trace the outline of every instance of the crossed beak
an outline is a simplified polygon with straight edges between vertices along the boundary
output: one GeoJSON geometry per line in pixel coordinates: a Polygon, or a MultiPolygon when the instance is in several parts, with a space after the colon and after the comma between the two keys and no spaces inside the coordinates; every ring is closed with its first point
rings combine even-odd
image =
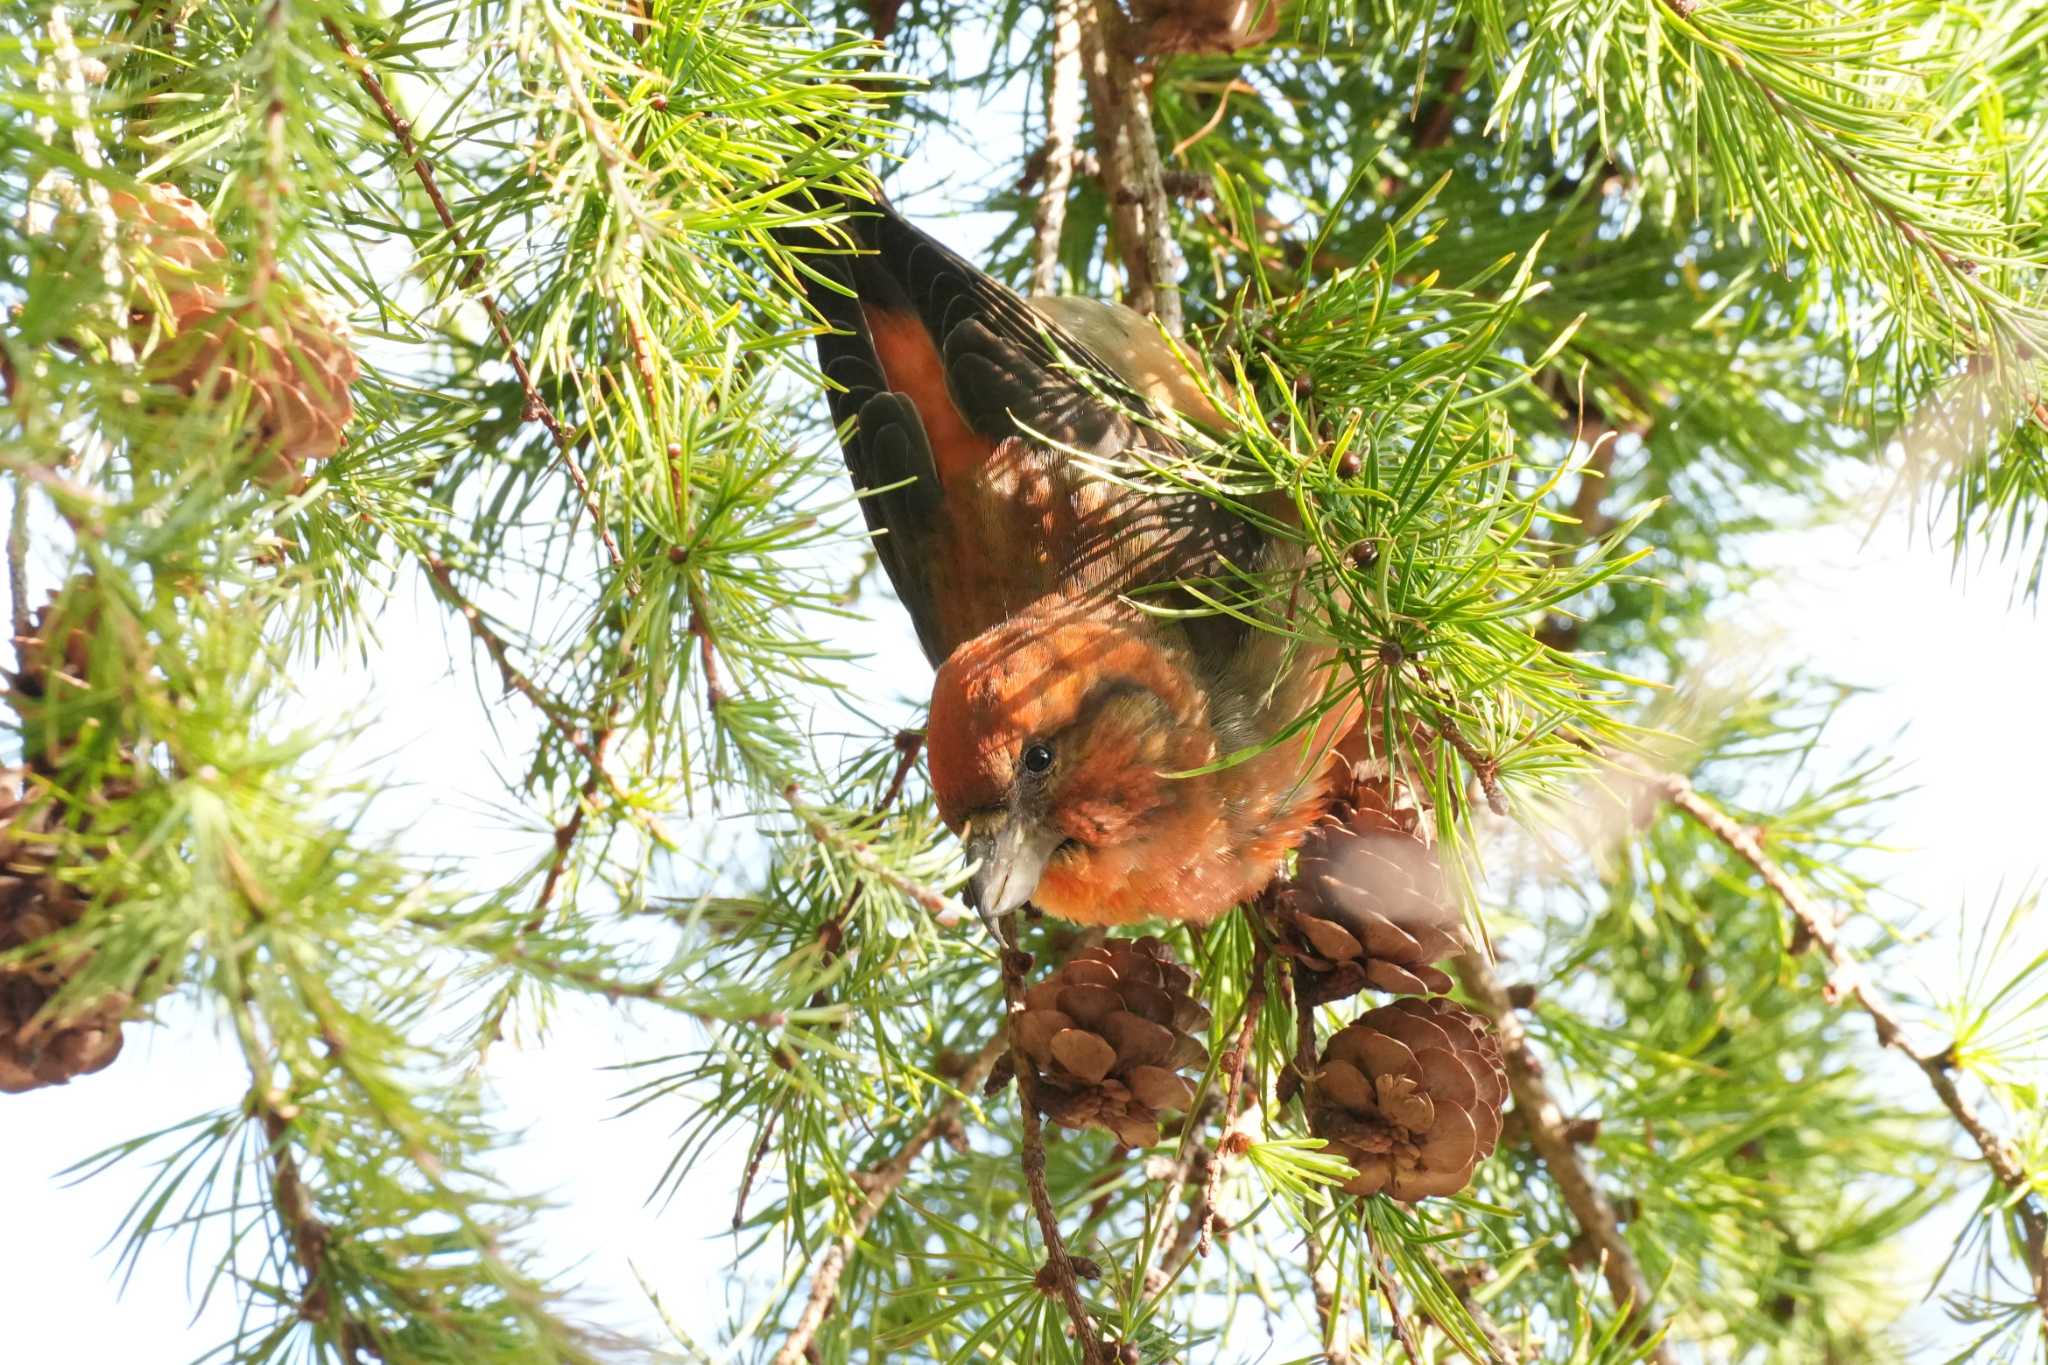
{"type": "Polygon", "coordinates": [[[1003,810],[974,817],[966,844],[967,857],[977,864],[968,884],[969,896],[984,917],[993,921],[1019,908],[1031,899],[1049,860],[1062,841],[1062,835],[1032,819],[1003,810]]]}

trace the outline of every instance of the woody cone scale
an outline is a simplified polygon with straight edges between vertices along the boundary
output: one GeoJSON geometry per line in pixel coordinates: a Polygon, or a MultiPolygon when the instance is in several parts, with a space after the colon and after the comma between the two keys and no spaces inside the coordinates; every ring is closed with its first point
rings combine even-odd
{"type": "Polygon", "coordinates": [[[1117,940],[1083,950],[1046,979],[1029,989],[1012,1021],[1013,1037],[1037,1068],[1036,1096],[1041,1109],[1050,1120],[1068,1128],[1107,1130],[1129,1147],[1149,1146],[1160,1139],[1159,1118],[1163,1112],[1186,1110],[1195,1089],[1183,1073],[1201,1071],[1208,1063],[1208,1050],[1195,1036],[1209,1027],[1210,1013],[1193,995],[1196,979],[1157,938],[1149,937],[1117,940]]]}
{"type": "Polygon", "coordinates": [[[1464,949],[1457,905],[1447,886],[1436,851],[1429,843],[1419,810],[1401,803],[1392,785],[1384,780],[1355,783],[1327,822],[1311,831],[1302,846],[1297,878],[1275,896],[1276,949],[1296,961],[1298,986],[1314,1004],[1346,998],[1368,988],[1400,995],[1434,995],[1449,992],[1453,981],[1438,963],[1464,949]]]}
{"type": "Polygon", "coordinates": [[[1356,1174],[1341,1188],[1356,1195],[1386,1194],[1405,1203],[1459,1192],[1498,1144],[1508,1087],[1497,1038],[1484,1019],[1447,1000],[1410,998],[1370,1011],[1331,1037],[1309,1089],[1310,1130],[1329,1141],[1329,1151],[1347,1161],[1356,1174]]]}
{"type": "Polygon", "coordinates": [[[297,483],[307,464],[336,454],[355,411],[350,391],[360,372],[346,321],[329,301],[277,278],[270,281],[256,299],[233,301],[227,291],[228,253],[204,209],[171,185],[152,185],[141,195],[115,194],[110,200],[128,235],[131,263],[142,286],[128,319],[144,348],[144,376],[188,399],[201,399],[241,412],[241,426],[259,478],[278,487],[297,483]]]}

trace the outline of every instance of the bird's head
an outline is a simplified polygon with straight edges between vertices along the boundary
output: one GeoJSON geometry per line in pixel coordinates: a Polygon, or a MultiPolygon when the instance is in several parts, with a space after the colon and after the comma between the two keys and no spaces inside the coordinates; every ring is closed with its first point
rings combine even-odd
{"type": "Polygon", "coordinates": [[[1179,653],[1137,628],[1085,615],[1050,621],[1028,612],[960,646],[938,671],[930,714],[927,757],[939,811],[978,864],[971,886],[985,914],[1000,916],[1031,900],[1054,915],[1090,921],[1136,917],[1102,908],[1104,896],[1132,896],[1134,876],[1160,841],[1182,842],[1208,784],[1172,775],[1211,763],[1219,752],[1204,691],[1179,653]]]}

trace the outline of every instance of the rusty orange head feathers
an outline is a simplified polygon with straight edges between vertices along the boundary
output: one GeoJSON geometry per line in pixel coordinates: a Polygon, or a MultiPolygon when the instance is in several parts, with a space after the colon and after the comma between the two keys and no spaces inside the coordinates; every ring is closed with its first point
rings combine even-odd
{"type": "Polygon", "coordinates": [[[999,915],[1031,898],[1050,912],[1082,920],[1137,918],[1147,887],[1121,887],[1118,871],[1150,860],[1147,845],[1180,833],[1208,794],[1205,780],[1175,775],[1209,764],[1218,755],[1205,693],[1184,656],[1133,624],[1056,607],[1024,613],[960,647],[943,664],[935,681],[928,740],[929,766],[941,816],[966,838],[979,866],[974,887],[986,912],[999,915]],[[1108,905],[1132,897],[1133,912],[1119,915],[1108,905]]]}

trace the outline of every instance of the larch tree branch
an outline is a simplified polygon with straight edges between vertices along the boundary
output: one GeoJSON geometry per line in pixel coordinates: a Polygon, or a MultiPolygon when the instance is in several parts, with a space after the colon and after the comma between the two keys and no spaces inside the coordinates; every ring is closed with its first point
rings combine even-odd
{"type": "Polygon", "coordinates": [[[1657,1336],[1646,1357],[1660,1365],[1676,1365],[1677,1358],[1663,1338],[1654,1312],[1652,1290],[1638,1260],[1622,1233],[1612,1205],[1602,1191],[1581,1152],[1568,1137],[1569,1123],[1548,1085],[1521,1020],[1510,1002],[1508,990],[1482,955],[1465,952],[1453,962],[1462,986],[1496,1029],[1517,1111],[1521,1113],[1532,1147],[1551,1174],[1563,1200],[1599,1255],[1600,1267],[1617,1307],[1629,1315],[1641,1337],[1657,1336]]]}
{"type": "Polygon", "coordinates": [[[864,1197],[846,1229],[836,1238],[819,1261],[804,1306],[791,1333],[773,1358],[773,1365],[802,1365],[837,1295],[839,1284],[855,1247],[902,1184],[918,1156],[956,1123],[967,1101],[962,1097],[972,1094],[991,1073],[999,1059],[1009,1051],[1008,1028],[1000,1026],[969,1063],[957,1083],[957,1092],[943,1100],[895,1153],[867,1173],[864,1197]]]}
{"type": "Polygon", "coordinates": [[[1040,1290],[1060,1300],[1071,1322],[1083,1365],[1106,1365],[1109,1359],[1099,1331],[1079,1291],[1084,1269],[1092,1279],[1102,1272],[1091,1263],[1084,1266],[1069,1252],[1059,1227],[1058,1212],[1051,1199],[1046,1176],[1046,1156],[1034,1062],[1010,1022],[1023,1008],[1023,974],[1029,967],[1030,956],[1015,947],[1013,926],[1005,933],[1012,941],[1003,945],[1001,979],[1007,1014],[1002,1032],[1009,1040],[1010,1058],[1018,1094],[1021,1119],[1020,1162],[1047,1257],[1037,1279],[1040,1290]]]}
{"type": "Polygon", "coordinates": [[[1055,0],[1052,9],[1052,61],[1047,75],[1046,100],[1047,135],[1044,146],[1045,166],[1033,218],[1032,293],[1043,295],[1054,294],[1059,288],[1059,255],[1077,157],[1083,82],[1083,11],[1093,0],[1055,0]]]}
{"type": "Polygon", "coordinates": [[[493,292],[481,287],[487,259],[486,253],[469,248],[441,189],[434,168],[414,138],[411,122],[400,114],[369,62],[362,56],[345,30],[333,18],[323,19],[324,27],[395,138],[432,205],[455,254],[465,259],[461,285],[472,292],[488,317],[521,386],[526,405],[524,418],[539,422],[553,437],[561,460],[601,540],[613,568],[624,566],[620,548],[606,521],[591,484],[575,453],[576,439],[542,396],[508,321],[493,292]]]}
{"type": "Polygon", "coordinates": [[[1749,865],[1776,899],[1796,918],[1800,938],[1820,952],[1829,966],[1824,996],[1832,1004],[1853,1000],[1872,1021],[1879,1045],[1900,1053],[1920,1070],[1946,1109],[1974,1143],[1995,1180],[2013,1197],[2012,1215],[2018,1223],[2033,1295],[2041,1313],[2044,1344],[2048,1344],[2048,1216],[2017,1146],[1994,1129],[1957,1085],[1952,1049],[1929,1054],[1914,1046],[1890,1001],[1842,941],[1834,914],[1815,902],[1798,880],[1765,849],[1756,831],[1735,820],[1698,792],[1688,777],[1674,774],[1662,779],[1665,799],[1749,865]]]}

